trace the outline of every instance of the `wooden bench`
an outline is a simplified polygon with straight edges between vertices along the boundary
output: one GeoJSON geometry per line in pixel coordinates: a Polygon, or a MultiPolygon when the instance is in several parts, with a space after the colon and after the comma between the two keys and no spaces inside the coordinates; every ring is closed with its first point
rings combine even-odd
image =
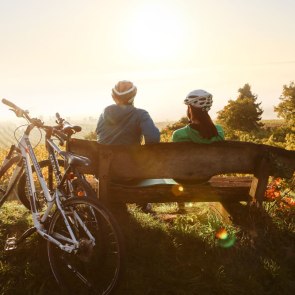
{"type": "Polygon", "coordinates": [[[107,203],[160,202],[179,202],[194,201],[223,202],[252,201],[259,205],[263,201],[269,177],[274,176],[285,178],[292,178],[295,168],[295,151],[289,151],[284,149],[266,145],[243,142],[225,141],[208,145],[191,143],[163,143],[139,146],[111,146],[101,145],[94,141],[72,139],[69,145],[70,151],[90,158],[91,165],[82,169],[83,173],[96,175],[99,180],[98,198],[107,203]],[[238,174],[242,177],[221,177],[225,174],[238,174]],[[174,179],[182,179],[185,183],[172,181],[174,179]]]}

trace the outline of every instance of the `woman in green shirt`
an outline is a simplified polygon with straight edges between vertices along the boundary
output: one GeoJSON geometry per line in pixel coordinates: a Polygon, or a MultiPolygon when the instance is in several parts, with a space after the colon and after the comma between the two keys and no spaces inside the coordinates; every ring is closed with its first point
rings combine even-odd
{"type": "Polygon", "coordinates": [[[184,127],[174,131],[172,138],[172,142],[184,142],[188,141],[191,142],[209,144],[213,142],[220,141],[224,140],[224,133],[222,127],[219,125],[214,125],[208,113],[212,105],[212,95],[204,90],[194,90],[189,93],[184,101],[184,103],[188,106],[187,111],[187,115],[189,120],[189,124],[184,127]]]}
{"type": "MultiPolygon", "coordinates": [[[[187,106],[187,116],[189,120],[189,124],[184,127],[174,131],[172,138],[172,142],[192,142],[206,144],[210,144],[210,143],[224,140],[224,133],[222,127],[219,125],[214,125],[208,113],[212,105],[212,95],[204,90],[192,90],[187,96],[184,102],[187,106]]],[[[178,206],[180,212],[185,210],[185,203],[180,203],[179,201],[178,206]]],[[[189,181],[175,180],[181,183],[192,183],[189,181]]]]}

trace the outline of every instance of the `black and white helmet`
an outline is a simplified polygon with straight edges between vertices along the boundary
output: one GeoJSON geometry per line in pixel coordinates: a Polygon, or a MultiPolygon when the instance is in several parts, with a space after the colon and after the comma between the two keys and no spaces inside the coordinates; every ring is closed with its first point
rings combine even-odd
{"type": "Polygon", "coordinates": [[[212,94],[209,93],[204,90],[198,89],[199,90],[194,90],[189,93],[184,101],[184,102],[186,105],[190,105],[194,107],[200,108],[204,111],[206,111],[208,112],[211,108],[213,102],[212,97],[213,97],[212,94]]]}

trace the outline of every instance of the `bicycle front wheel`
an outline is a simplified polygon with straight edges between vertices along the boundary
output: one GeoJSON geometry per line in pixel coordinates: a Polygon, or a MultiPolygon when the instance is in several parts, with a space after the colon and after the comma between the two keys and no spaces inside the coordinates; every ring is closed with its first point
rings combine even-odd
{"type": "MultiPolygon", "coordinates": [[[[69,292],[69,294],[110,294],[116,287],[122,274],[125,257],[122,235],[115,220],[109,211],[97,201],[93,201],[86,198],[73,198],[66,201],[63,205],[63,210],[73,232],[79,244],[78,249],[69,254],[50,242],[47,243],[48,256],[51,269],[57,282],[63,291],[69,292]],[[94,238],[94,244],[90,237],[94,238]]],[[[49,234],[59,240],[63,245],[68,244],[71,237],[67,228],[63,217],[60,211],[56,211],[53,216],[49,229],[49,234]]]]}
{"type": "Polygon", "coordinates": [[[11,193],[8,192],[8,186],[10,181],[14,181],[17,182],[19,175],[15,175],[15,179],[13,180],[11,178],[21,158],[22,157],[16,156],[12,158],[5,164],[5,165],[1,167],[0,172],[0,208],[2,205],[8,197],[9,196],[11,196],[11,199],[17,199],[17,192],[14,191],[14,185],[11,189],[11,193]]]}

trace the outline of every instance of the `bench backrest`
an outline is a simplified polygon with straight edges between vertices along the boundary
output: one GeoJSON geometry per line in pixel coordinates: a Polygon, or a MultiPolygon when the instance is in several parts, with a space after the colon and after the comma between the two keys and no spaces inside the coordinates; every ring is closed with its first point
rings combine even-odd
{"type": "Polygon", "coordinates": [[[140,146],[111,146],[101,145],[94,141],[72,139],[69,147],[72,152],[86,156],[91,159],[92,163],[89,167],[85,168],[84,172],[99,175],[106,172],[110,177],[121,178],[167,178],[190,179],[201,179],[208,178],[215,175],[229,173],[236,173],[255,174],[262,159],[268,164],[269,170],[269,175],[275,175],[283,177],[291,177],[295,169],[295,151],[288,151],[284,149],[266,145],[243,142],[224,141],[208,145],[191,143],[163,143],[140,146]],[[108,172],[102,171],[108,168],[108,172]]]}
{"type": "MultiPolygon", "coordinates": [[[[80,140],[74,139],[70,143],[69,148],[72,152],[89,157],[93,164],[80,170],[85,173],[89,173],[97,175],[99,179],[99,189],[98,196],[104,202],[108,203],[111,198],[109,182],[110,179],[138,178],[140,179],[157,178],[170,178],[186,180],[194,180],[207,179],[215,175],[230,173],[254,174],[250,189],[249,194],[253,201],[260,205],[264,199],[265,193],[270,175],[291,178],[295,169],[295,151],[288,151],[283,149],[265,145],[243,142],[235,142],[227,141],[210,144],[180,143],[163,143],[140,146],[111,146],[101,145],[94,141],[80,140]]],[[[220,198],[216,194],[216,200],[220,198]]]]}

